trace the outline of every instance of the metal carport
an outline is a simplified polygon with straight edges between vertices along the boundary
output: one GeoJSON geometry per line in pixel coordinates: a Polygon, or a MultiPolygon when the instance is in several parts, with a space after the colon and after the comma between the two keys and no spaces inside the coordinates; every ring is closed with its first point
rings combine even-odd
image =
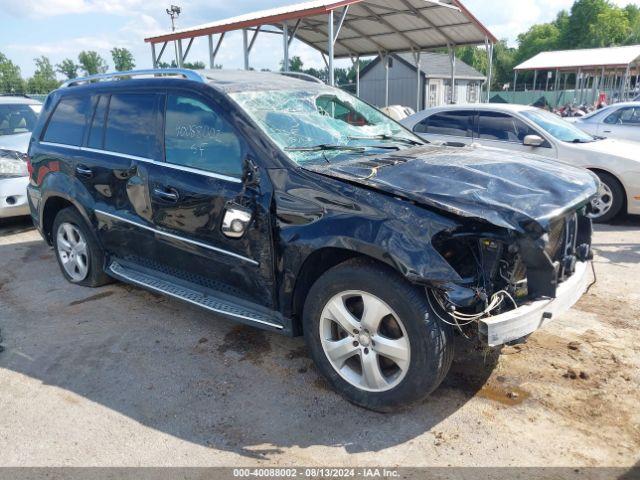
{"type": "Polygon", "coordinates": [[[244,69],[250,69],[250,53],[260,33],[278,34],[283,36],[283,65],[286,70],[289,65],[289,48],[294,38],[320,51],[329,72],[329,84],[334,85],[334,58],[350,58],[358,70],[360,56],[379,55],[386,60],[391,53],[411,52],[420,72],[421,51],[447,47],[450,52],[452,84],[455,83],[455,46],[482,45],[486,47],[489,58],[488,87],[491,83],[493,46],[498,40],[464,6],[459,0],[317,0],[289,6],[261,11],[171,32],[145,39],[151,46],[154,69],[158,64],[169,42],[175,42],[176,62],[180,67],[186,59],[195,39],[207,37],[209,46],[209,62],[212,69],[226,32],[243,31],[244,69]],[[156,55],[156,45],[160,45],[160,52],[156,55]],[[183,41],[188,42],[185,49],[183,41]]]}
{"type": "MultiPolygon", "coordinates": [[[[517,88],[518,73],[526,71],[534,71],[533,90],[536,86],[539,72],[554,72],[554,89],[557,93],[560,88],[561,76],[564,75],[566,85],[568,76],[575,74],[579,104],[602,90],[614,91],[619,94],[619,99],[623,101],[627,98],[633,78],[635,73],[635,86],[640,85],[640,45],[630,46],[543,52],[522,63],[514,68],[514,80],[513,91],[517,88]]],[[[548,79],[544,90],[548,90],[548,79]]]]}

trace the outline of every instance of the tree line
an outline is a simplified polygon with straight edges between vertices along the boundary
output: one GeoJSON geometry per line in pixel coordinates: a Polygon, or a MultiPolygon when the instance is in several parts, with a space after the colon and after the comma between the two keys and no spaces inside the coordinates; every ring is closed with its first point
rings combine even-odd
{"type": "MultiPolygon", "coordinates": [[[[106,72],[109,68],[106,60],[94,51],[83,51],[79,53],[77,63],[73,59],[67,58],[54,66],[46,55],[34,59],[36,68],[33,76],[27,79],[22,78],[20,68],[16,65],[0,51],[0,93],[27,94],[46,94],[59,87],[61,83],[57,77],[57,72],[67,79],[77,78],[81,75],[93,75],[106,72]]],[[[115,47],[110,51],[115,71],[127,71],[135,68],[135,61],[133,55],[128,49],[115,47]]]]}

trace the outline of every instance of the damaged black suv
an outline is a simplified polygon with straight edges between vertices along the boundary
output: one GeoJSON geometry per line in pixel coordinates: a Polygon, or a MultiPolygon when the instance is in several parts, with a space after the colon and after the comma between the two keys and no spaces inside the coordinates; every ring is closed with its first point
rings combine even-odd
{"type": "Polygon", "coordinates": [[[290,335],[304,335],[311,356],[333,387],[355,404],[382,411],[422,399],[439,385],[451,365],[455,330],[493,347],[525,337],[579,300],[590,280],[591,226],[586,210],[597,189],[597,179],[585,170],[505,151],[428,144],[359,99],[318,82],[273,73],[171,70],[108,75],[72,81],[49,96],[31,141],[29,199],[34,223],[54,249],[64,277],[77,285],[97,287],[115,279],[159,292],[245,324],[290,335]]]}

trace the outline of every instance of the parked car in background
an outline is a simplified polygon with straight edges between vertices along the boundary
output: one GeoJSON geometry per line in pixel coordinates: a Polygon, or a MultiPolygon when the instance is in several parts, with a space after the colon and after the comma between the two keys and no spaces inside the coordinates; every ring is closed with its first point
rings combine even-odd
{"type": "Polygon", "coordinates": [[[424,398],[442,382],[452,362],[454,327],[492,347],[523,338],[580,299],[590,281],[591,221],[586,214],[590,200],[597,192],[597,179],[584,170],[498,151],[492,152],[429,145],[369,105],[341,90],[318,83],[265,72],[158,70],[108,75],[70,82],[49,96],[29,148],[32,170],[29,197],[34,224],[54,249],[64,278],[75,284],[97,287],[114,278],[164,294],[245,324],[290,335],[304,335],[312,359],[334,388],[357,405],[384,411],[424,398]]]}
{"type": "Polygon", "coordinates": [[[391,118],[396,121],[400,121],[416,113],[415,111],[409,107],[398,105],[392,105],[394,106],[385,107],[381,108],[381,111],[391,118]]]}
{"type": "Polygon", "coordinates": [[[591,170],[601,179],[600,193],[592,202],[592,219],[601,222],[608,222],[624,211],[633,214],[640,214],[640,145],[620,140],[604,139],[586,133],[556,115],[534,107],[508,104],[481,104],[474,107],[454,105],[425,110],[400,122],[425,140],[467,145],[478,145],[534,154],[591,170]]]}
{"type": "Polygon", "coordinates": [[[25,97],[7,96],[0,96],[0,218],[12,217],[29,215],[29,207],[27,199],[28,172],[26,158],[30,137],[42,107],[40,102],[25,97]]]}
{"type": "Polygon", "coordinates": [[[640,141],[640,102],[625,102],[611,105],[580,118],[570,118],[566,120],[574,124],[582,130],[592,135],[610,138],[634,141],[640,141]]]}

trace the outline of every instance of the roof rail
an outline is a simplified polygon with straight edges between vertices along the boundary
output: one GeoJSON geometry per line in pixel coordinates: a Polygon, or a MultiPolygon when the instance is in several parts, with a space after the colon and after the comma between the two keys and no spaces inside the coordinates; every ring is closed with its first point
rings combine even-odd
{"type": "Polygon", "coordinates": [[[312,75],[300,72],[275,72],[282,75],[310,82],[316,83],[325,84],[323,81],[316,77],[312,75]]]}
{"type": "Polygon", "coordinates": [[[88,83],[107,81],[124,80],[130,79],[134,77],[149,76],[159,77],[176,76],[183,77],[184,79],[204,83],[204,80],[200,74],[193,70],[173,68],[167,69],[155,69],[120,72],[101,74],[70,80],[64,83],[60,88],[66,88],[88,83]]]}

